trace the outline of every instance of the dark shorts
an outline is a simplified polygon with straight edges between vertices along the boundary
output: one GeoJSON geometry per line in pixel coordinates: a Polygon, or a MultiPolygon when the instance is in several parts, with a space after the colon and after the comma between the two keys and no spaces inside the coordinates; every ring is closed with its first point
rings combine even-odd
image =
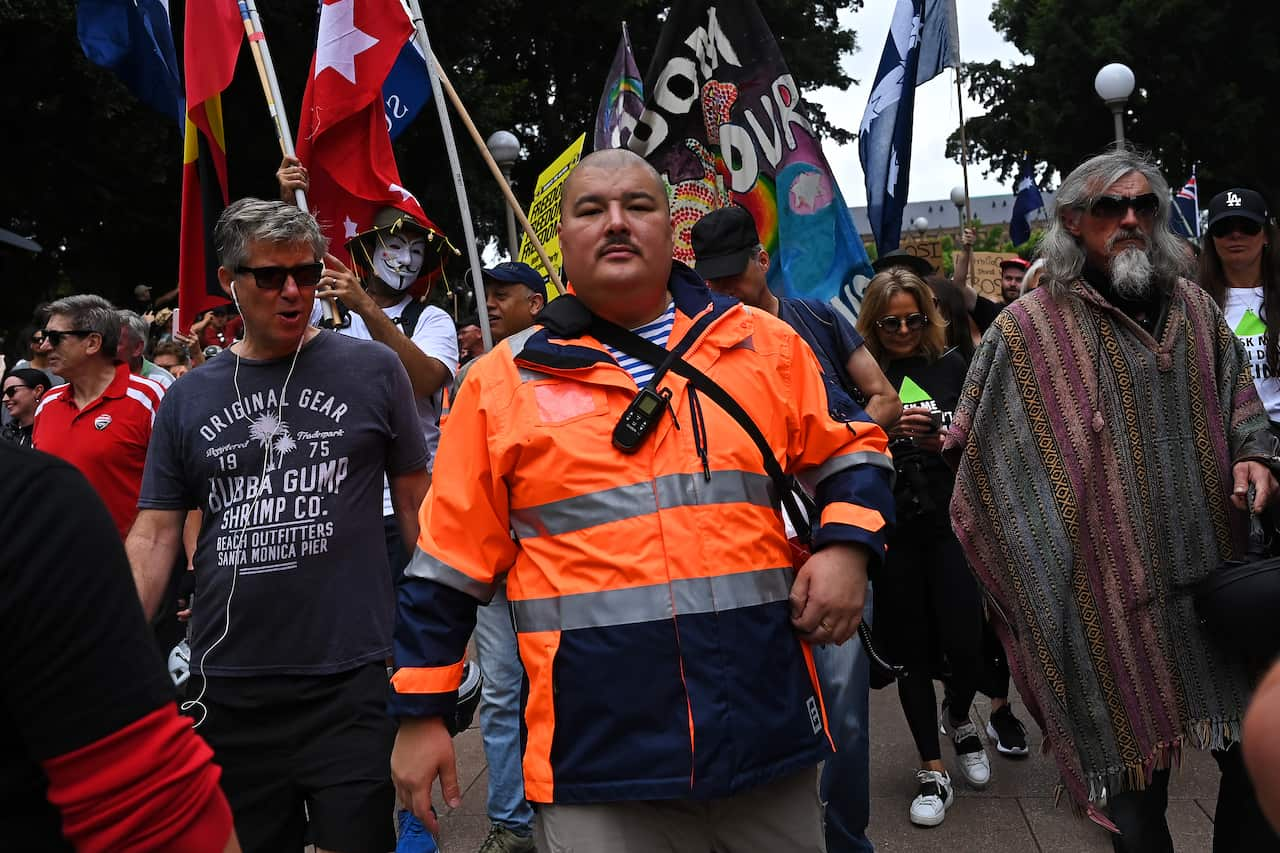
{"type": "Polygon", "coordinates": [[[308,843],[345,853],[384,853],[395,848],[393,824],[394,789],[390,779],[390,756],[396,729],[385,708],[389,688],[384,664],[370,663],[350,672],[326,676],[211,677],[204,701],[209,714],[197,731],[210,745],[223,772],[221,784],[232,809],[237,833],[245,853],[295,853],[308,843]]]}

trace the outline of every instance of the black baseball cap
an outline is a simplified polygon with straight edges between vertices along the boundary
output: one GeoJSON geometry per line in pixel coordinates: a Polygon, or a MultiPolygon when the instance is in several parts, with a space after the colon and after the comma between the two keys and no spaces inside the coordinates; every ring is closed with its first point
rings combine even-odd
{"type": "Polygon", "coordinates": [[[520,262],[504,262],[483,270],[483,277],[501,282],[523,284],[533,292],[541,296],[545,302],[547,298],[546,286],[542,275],[527,264],[520,262]]]}
{"type": "Polygon", "coordinates": [[[1245,218],[1259,223],[1264,223],[1268,214],[1266,203],[1261,195],[1255,191],[1242,188],[1232,188],[1214,196],[1209,204],[1208,226],[1212,227],[1219,220],[1235,217],[1245,218]]]}
{"type": "Polygon", "coordinates": [[[935,273],[934,267],[925,259],[902,249],[895,249],[877,258],[872,264],[873,270],[877,273],[896,267],[901,267],[906,269],[923,279],[935,273]]]}
{"type": "Polygon", "coordinates": [[[760,241],[754,220],[747,210],[738,206],[729,206],[704,215],[691,229],[691,244],[695,257],[694,269],[704,280],[714,280],[741,274],[753,256],[760,241]]]}

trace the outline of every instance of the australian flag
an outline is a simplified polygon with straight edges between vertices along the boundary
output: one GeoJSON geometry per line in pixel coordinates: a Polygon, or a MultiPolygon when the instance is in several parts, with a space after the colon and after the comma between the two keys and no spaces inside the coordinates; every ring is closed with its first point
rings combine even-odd
{"type": "Polygon", "coordinates": [[[1044,201],[1034,179],[1034,168],[1029,158],[1025,158],[1015,190],[1015,199],[1009,227],[1010,239],[1015,246],[1021,246],[1030,239],[1032,230],[1030,221],[1033,213],[1044,209],[1044,201]]]}
{"type": "Polygon", "coordinates": [[[77,16],[77,34],[85,56],[97,65],[111,69],[136,97],[157,111],[172,118],[181,129],[187,119],[183,91],[172,33],[167,0],[79,0],[77,16]]]}
{"type": "Polygon", "coordinates": [[[1171,216],[1171,230],[1175,233],[1188,239],[1196,240],[1201,237],[1197,182],[1194,165],[1192,175],[1182,189],[1174,195],[1171,216]]]}
{"type": "Polygon", "coordinates": [[[902,213],[907,200],[915,87],[933,79],[946,67],[959,67],[959,55],[955,0],[897,0],[888,36],[859,132],[859,154],[865,178],[869,217],[879,255],[896,249],[900,241],[902,213]]]}

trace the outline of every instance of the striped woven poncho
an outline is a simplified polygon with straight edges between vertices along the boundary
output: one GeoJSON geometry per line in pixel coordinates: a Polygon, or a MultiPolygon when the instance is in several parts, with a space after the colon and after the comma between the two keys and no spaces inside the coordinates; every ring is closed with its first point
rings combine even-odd
{"type": "Polygon", "coordinates": [[[1019,692],[1041,726],[1074,802],[1105,824],[1094,804],[1103,792],[1143,788],[1153,771],[1176,762],[1183,745],[1215,749],[1237,739],[1248,693],[1245,672],[1217,650],[1198,624],[1190,588],[1243,545],[1244,517],[1230,506],[1231,461],[1248,434],[1267,425],[1239,344],[1207,293],[1187,281],[1176,284],[1159,342],[1082,280],[1061,297],[1040,288],[1006,309],[987,333],[970,367],[945,450],[959,467],[951,510],[954,528],[997,613],[992,620],[1007,647],[1019,692]]]}

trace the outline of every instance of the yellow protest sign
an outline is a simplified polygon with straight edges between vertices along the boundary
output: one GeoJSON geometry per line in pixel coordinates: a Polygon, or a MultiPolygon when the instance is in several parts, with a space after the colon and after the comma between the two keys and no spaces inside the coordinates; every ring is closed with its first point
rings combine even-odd
{"type": "MultiPolygon", "coordinates": [[[[577,138],[537,179],[534,195],[528,214],[529,223],[545,249],[549,259],[559,272],[562,266],[558,232],[560,221],[560,205],[564,185],[570,173],[581,157],[585,141],[585,133],[577,138]]],[[[547,282],[548,298],[553,298],[558,295],[550,282],[548,273],[526,234],[520,244],[519,260],[539,271],[547,282]]]]}

